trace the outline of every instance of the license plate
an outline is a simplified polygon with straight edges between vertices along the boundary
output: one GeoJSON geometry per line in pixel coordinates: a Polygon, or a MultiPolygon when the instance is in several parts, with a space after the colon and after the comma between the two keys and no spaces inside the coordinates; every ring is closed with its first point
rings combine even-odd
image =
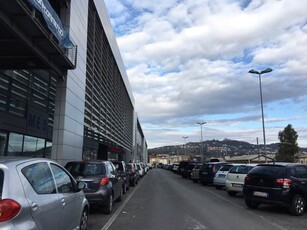
{"type": "Polygon", "coordinates": [[[218,177],[221,178],[225,178],[225,175],[221,174],[219,174],[218,177]]]}
{"type": "Polygon", "coordinates": [[[207,172],[202,172],[203,175],[207,175],[209,173],[207,172]]]}
{"type": "Polygon", "coordinates": [[[232,184],[233,187],[237,187],[241,188],[243,186],[240,184],[232,184]]]}
{"type": "Polygon", "coordinates": [[[268,193],[255,191],[253,194],[254,196],[263,197],[268,197],[268,193]]]}

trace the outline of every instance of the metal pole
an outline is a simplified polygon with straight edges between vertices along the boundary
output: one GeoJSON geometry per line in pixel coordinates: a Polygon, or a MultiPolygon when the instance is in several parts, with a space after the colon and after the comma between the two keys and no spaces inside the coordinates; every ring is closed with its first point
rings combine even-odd
{"type": "Polygon", "coordinates": [[[203,151],[203,137],[202,126],[208,122],[197,122],[197,125],[198,123],[201,127],[201,156],[203,162],[205,159],[203,151]]]}
{"type": "Polygon", "coordinates": [[[265,129],[264,118],[263,105],[262,90],[261,77],[261,73],[259,73],[259,77],[260,91],[261,106],[262,118],[263,135],[264,143],[264,149],[265,159],[265,163],[267,163],[267,160],[266,145],[265,129]]]}

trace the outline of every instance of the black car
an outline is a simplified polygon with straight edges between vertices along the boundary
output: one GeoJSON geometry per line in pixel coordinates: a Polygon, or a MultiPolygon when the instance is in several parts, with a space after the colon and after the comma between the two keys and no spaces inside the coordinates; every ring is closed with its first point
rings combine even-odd
{"type": "Polygon", "coordinates": [[[127,171],[129,175],[130,185],[134,187],[136,186],[139,180],[139,176],[137,170],[137,169],[134,163],[128,163],[127,166],[127,171]]]}
{"type": "Polygon", "coordinates": [[[123,193],[125,194],[128,189],[129,191],[130,185],[130,178],[129,174],[127,170],[126,163],[123,161],[112,161],[112,162],[116,168],[123,181],[123,193]]]}
{"type": "Polygon", "coordinates": [[[202,164],[202,162],[192,161],[191,161],[187,162],[187,163],[183,171],[182,177],[183,176],[185,178],[191,179],[191,173],[193,168],[197,165],[202,164]]]}
{"type": "Polygon", "coordinates": [[[248,207],[253,208],[257,208],[261,204],[267,204],[284,206],[288,208],[291,214],[299,216],[299,215],[303,215],[306,206],[307,192],[307,165],[291,163],[274,163],[272,164],[261,164],[252,169],[246,176],[243,191],[245,202],[248,207]]]}
{"type": "Polygon", "coordinates": [[[123,192],[122,185],[122,180],[115,167],[110,161],[73,161],[66,163],[65,167],[72,175],[77,181],[83,181],[86,185],[83,190],[88,201],[92,206],[102,206],[104,213],[108,214],[112,213],[113,201],[122,201],[123,192]]]}
{"type": "Polygon", "coordinates": [[[178,171],[179,174],[183,176],[184,172],[185,169],[187,164],[188,164],[188,161],[180,161],[178,171]]]}
{"type": "Polygon", "coordinates": [[[223,165],[228,164],[225,162],[211,162],[207,163],[204,163],[201,167],[199,171],[199,181],[204,185],[209,184],[213,184],[214,180],[214,177],[216,173],[223,165]]]}

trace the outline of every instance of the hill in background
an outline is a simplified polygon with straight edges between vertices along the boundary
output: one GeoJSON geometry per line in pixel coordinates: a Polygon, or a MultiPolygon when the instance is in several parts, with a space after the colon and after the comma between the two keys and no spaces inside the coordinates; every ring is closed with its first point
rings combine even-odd
{"type": "MultiPolygon", "coordinates": [[[[263,144],[258,145],[251,144],[247,142],[225,139],[221,141],[217,140],[209,140],[203,142],[203,152],[206,157],[238,156],[243,155],[251,155],[265,152],[264,151],[263,144]]],[[[186,154],[192,156],[201,155],[202,143],[200,142],[188,142],[185,149],[185,145],[173,145],[154,148],[148,150],[149,155],[167,154],[170,155],[185,155],[186,150],[186,154]]],[[[278,143],[274,143],[272,144],[267,144],[266,149],[267,154],[275,154],[278,149],[278,143]]],[[[307,148],[301,148],[300,151],[301,154],[307,154],[307,148]]]]}

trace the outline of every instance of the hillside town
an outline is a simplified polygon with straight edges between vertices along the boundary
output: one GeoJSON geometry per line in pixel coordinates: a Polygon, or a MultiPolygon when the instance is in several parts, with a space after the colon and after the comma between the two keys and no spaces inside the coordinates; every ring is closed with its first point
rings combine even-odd
{"type": "MultiPolygon", "coordinates": [[[[217,159],[221,161],[243,163],[260,163],[265,162],[265,154],[264,150],[263,145],[256,145],[241,141],[226,139],[221,141],[217,140],[210,140],[202,142],[190,142],[185,145],[172,145],[149,149],[149,162],[154,165],[161,164],[169,164],[178,163],[183,160],[200,161],[209,161],[212,159],[217,159]]],[[[278,150],[278,143],[266,145],[266,152],[267,162],[271,162],[275,161],[275,155],[278,150]]],[[[300,152],[297,161],[298,162],[307,164],[307,148],[300,148],[300,152]]]]}

